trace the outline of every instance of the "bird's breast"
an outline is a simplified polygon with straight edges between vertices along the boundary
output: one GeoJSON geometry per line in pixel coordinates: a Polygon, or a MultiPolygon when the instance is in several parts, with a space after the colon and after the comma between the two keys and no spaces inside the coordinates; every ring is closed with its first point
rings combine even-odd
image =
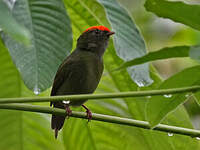
{"type": "MultiPolygon", "coordinates": [[[[86,94],[93,93],[96,89],[100,81],[102,75],[103,69],[103,63],[102,59],[98,58],[96,55],[92,54],[88,53],[90,54],[83,54],[79,60],[80,62],[76,64],[78,64],[80,65],[79,70],[76,70],[77,73],[76,74],[78,73],[77,78],[70,78],[76,81],[76,86],[73,86],[73,91],[77,91],[76,94],[86,94]]],[[[78,101],[69,103],[74,106],[80,105],[81,104],[85,102],[87,100],[82,100],[78,101]]]]}
{"type": "Polygon", "coordinates": [[[94,58],[89,58],[91,59],[90,61],[86,61],[87,74],[87,78],[86,78],[88,85],[92,87],[92,89],[96,89],[97,85],[98,86],[100,79],[102,75],[103,69],[103,62],[100,58],[96,58],[94,55],[94,58]]]}

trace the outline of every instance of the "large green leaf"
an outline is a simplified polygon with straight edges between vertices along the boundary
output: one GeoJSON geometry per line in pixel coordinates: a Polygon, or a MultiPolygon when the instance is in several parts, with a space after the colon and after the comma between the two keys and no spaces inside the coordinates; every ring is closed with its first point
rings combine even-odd
{"type": "MultiPolygon", "coordinates": [[[[0,126],[1,130],[0,135],[0,149],[11,150],[15,149],[16,150],[24,150],[22,149],[31,150],[45,150],[43,149],[53,150],[58,149],[63,150],[64,148],[60,141],[55,141],[54,138],[53,132],[51,133],[49,120],[47,115],[43,115],[34,113],[14,111],[4,110],[0,110],[0,126]]],[[[3,45],[1,40],[0,43],[0,80],[1,78],[0,87],[0,97],[10,97],[29,96],[33,96],[31,92],[25,88],[22,82],[18,72],[16,68],[12,62],[7,50],[3,45]]]]}
{"type": "Polygon", "coordinates": [[[61,62],[69,53],[71,49],[72,45],[72,37],[71,32],[70,21],[64,7],[62,0],[28,0],[17,0],[12,10],[12,14],[15,18],[18,21],[28,28],[31,33],[32,38],[31,42],[31,46],[27,47],[12,40],[9,36],[5,35],[3,37],[5,43],[8,48],[13,60],[17,67],[27,87],[35,92],[36,94],[46,89],[51,86],[53,78],[58,67],[61,62]]]}
{"type": "MultiPolygon", "coordinates": [[[[167,134],[135,128],[99,122],[92,121],[88,124],[86,120],[69,118],[66,122],[63,131],[63,139],[66,149],[80,150],[101,149],[113,149],[118,150],[124,149],[147,150],[151,149],[156,150],[169,150],[182,149],[187,150],[194,149],[198,149],[197,141],[193,140],[191,138],[183,136],[178,136],[168,137],[167,134]],[[189,146],[185,143],[190,143],[189,146]]],[[[74,34],[75,32],[75,40],[87,27],[99,24],[107,26],[107,21],[105,19],[104,9],[94,0],[75,0],[71,1],[65,0],[66,6],[71,18],[74,34]]],[[[104,73],[97,91],[99,93],[122,91],[132,91],[137,90],[137,86],[130,77],[127,71],[123,70],[119,72],[112,72],[112,70],[118,67],[122,62],[116,54],[111,40],[108,48],[104,57],[104,61],[106,70],[104,73]]],[[[98,101],[88,101],[86,104],[93,112],[114,115],[131,118],[145,120],[145,107],[147,100],[146,98],[139,98],[135,99],[131,98],[132,99],[125,99],[98,101]]],[[[192,126],[186,113],[183,107],[180,107],[176,112],[168,117],[165,123],[192,128],[192,126]]],[[[153,74],[152,76],[157,82],[153,85],[157,87],[160,81],[153,74]]]]}
{"type": "Polygon", "coordinates": [[[158,16],[160,17],[172,19],[174,21],[182,23],[191,27],[195,29],[200,30],[200,22],[199,18],[200,10],[200,5],[195,5],[187,4],[183,2],[179,1],[175,1],[157,0],[147,0],[145,4],[145,9],[146,7],[147,11],[150,11],[154,13],[158,16]]]}
{"type": "Polygon", "coordinates": [[[6,49],[3,44],[1,38],[0,41],[0,74],[0,81],[1,79],[0,86],[0,97],[16,97],[20,96],[18,94],[19,90],[20,90],[18,85],[20,84],[20,79],[19,74],[17,70],[13,64],[7,50],[6,49]],[[6,89],[6,90],[3,89],[7,88],[6,89]],[[13,86],[10,86],[11,85],[13,86]]]}
{"type": "MultiPolygon", "coordinates": [[[[20,78],[16,68],[15,67],[11,61],[11,59],[8,53],[3,45],[2,41],[0,39],[0,71],[0,80],[1,78],[0,87],[0,97],[18,97],[20,92],[20,86],[19,88],[20,82],[20,78]]],[[[21,118],[21,114],[20,112],[12,111],[14,112],[8,111],[0,110],[0,117],[1,119],[0,124],[1,130],[0,139],[0,149],[9,149],[7,150],[16,149],[20,149],[21,147],[22,140],[21,136],[14,136],[16,135],[20,135],[21,130],[19,120],[20,116],[21,118]],[[15,135],[12,133],[16,133],[15,135]]]]}
{"type": "MultiPolygon", "coordinates": [[[[193,47],[192,47],[189,53],[190,57],[200,63],[200,47],[199,46],[195,46],[193,47]]],[[[200,92],[198,92],[194,94],[194,97],[197,103],[200,105],[200,92]]]]}
{"type": "Polygon", "coordinates": [[[198,60],[196,61],[200,62],[200,46],[195,46],[193,47],[192,47],[189,53],[190,57],[193,59],[198,60]]]}
{"type": "Polygon", "coordinates": [[[3,0],[0,0],[0,28],[6,33],[16,40],[19,41],[23,42],[25,45],[29,45],[30,43],[31,37],[29,31],[24,27],[17,22],[13,17],[10,10],[6,4],[3,0]]]}
{"type": "Polygon", "coordinates": [[[119,67],[118,69],[126,68],[132,66],[136,65],[141,64],[152,61],[164,59],[180,57],[188,57],[189,55],[190,47],[188,46],[177,46],[173,47],[167,47],[163,48],[160,50],[152,52],[150,52],[147,54],[141,57],[131,60],[127,62],[126,62],[119,67]]]}
{"type": "MultiPolygon", "coordinates": [[[[165,118],[167,114],[173,111],[187,99],[186,95],[187,93],[184,94],[179,94],[169,95],[157,96],[150,98],[146,109],[147,115],[147,119],[153,128],[165,118]]],[[[200,85],[200,77],[199,79],[200,73],[200,66],[196,66],[194,67],[188,68],[176,74],[170,78],[164,81],[159,88],[160,89],[174,88],[185,87],[195,85],[200,85]]]]}
{"type": "MultiPolygon", "coordinates": [[[[107,16],[107,17],[111,25],[113,31],[115,31],[114,40],[114,45],[118,56],[125,61],[128,61],[138,57],[140,57],[146,54],[146,50],[144,41],[135,24],[133,20],[125,9],[115,0],[97,0],[104,6],[107,16]]],[[[128,68],[128,71],[131,77],[138,85],[139,86],[145,86],[150,84],[153,82],[149,75],[149,71],[148,64],[144,64],[142,65],[136,66],[128,68]]]]}

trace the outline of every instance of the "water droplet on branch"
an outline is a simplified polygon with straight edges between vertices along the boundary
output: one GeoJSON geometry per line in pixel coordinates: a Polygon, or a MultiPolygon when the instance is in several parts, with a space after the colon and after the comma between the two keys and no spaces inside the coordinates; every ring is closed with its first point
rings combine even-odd
{"type": "Polygon", "coordinates": [[[61,101],[65,104],[69,104],[71,102],[69,101],[61,101]]]}
{"type": "Polygon", "coordinates": [[[171,98],[173,96],[170,94],[165,94],[164,97],[167,98],[171,98]]]}
{"type": "Polygon", "coordinates": [[[169,137],[173,136],[173,133],[168,133],[168,136],[171,136],[169,137]]]}

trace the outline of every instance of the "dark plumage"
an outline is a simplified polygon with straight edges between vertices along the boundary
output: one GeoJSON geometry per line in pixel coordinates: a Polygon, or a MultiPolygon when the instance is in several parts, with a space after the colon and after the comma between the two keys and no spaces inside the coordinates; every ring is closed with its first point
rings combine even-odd
{"type": "MultiPolygon", "coordinates": [[[[60,66],[56,74],[51,92],[51,96],[60,95],[85,94],[93,93],[97,87],[103,72],[103,59],[102,57],[107,47],[110,35],[114,34],[114,32],[110,32],[110,30],[103,26],[95,26],[86,30],[79,38],[77,42],[77,46],[75,50],[66,58],[60,66]]],[[[57,132],[61,129],[63,125],[65,120],[65,116],[52,115],[51,127],[55,130],[55,137],[57,137],[57,132]]],[[[66,109],[70,113],[69,106],[81,106],[86,100],[79,100],[81,101],[70,102],[69,104],[65,104],[62,102],[51,102],[51,106],[52,105],[57,108],[66,109]]],[[[86,108],[89,115],[90,118],[90,111],[86,108]]]]}

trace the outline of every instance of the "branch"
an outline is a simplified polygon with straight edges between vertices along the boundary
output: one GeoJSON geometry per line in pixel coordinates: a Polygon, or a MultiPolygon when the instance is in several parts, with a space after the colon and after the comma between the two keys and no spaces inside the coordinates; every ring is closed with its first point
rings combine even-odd
{"type": "Polygon", "coordinates": [[[100,94],[90,94],[72,95],[61,96],[43,97],[35,97],[17,98],[0,98],[0,104],[7,103],[25,103],[38,102],[61,101],[65,100],[76,101],[88,99],[93,100],[111,98],[117,98],[132,97],[136,97],[153,96],[157,95],[174,94],[190,92],[195,92],[199,90],[200,90],[200,86],[191,86],[189,87],[179,88],[165,89],[157,90],[141,91],[123,92],[112,93],[100,94]]]}
{"type": "MultiPolygon", "coordinates": [[[[124,125],[133,126],[146,129],[151,129],[149,123],[145,121],[136,120],[132,119],[125,118],[113,116],[99,114],[93,113],[92,116],[92,120],[94,120],[106,122],[119,124],[124,125]]],[[[62,115],[66,115],[66,111],[62,109],[47,107],[42,106],[38,106],[22,104],[1,104],[0,107],[0,109],[7,109],[18,110],[27,111],[44,113],[62,115]]],[[[158,124],[153,130],[161,131],[164,132],[177,134],[189,136],[194,137],[200,137],[200,131],[198,130],[186,128],[179,127],[166,125],[162,124],[158,124]]],[[[79,112],[73,111],[71,117],[73,117],[87,119],[86,114],[83,112],[79,112]]]]}

